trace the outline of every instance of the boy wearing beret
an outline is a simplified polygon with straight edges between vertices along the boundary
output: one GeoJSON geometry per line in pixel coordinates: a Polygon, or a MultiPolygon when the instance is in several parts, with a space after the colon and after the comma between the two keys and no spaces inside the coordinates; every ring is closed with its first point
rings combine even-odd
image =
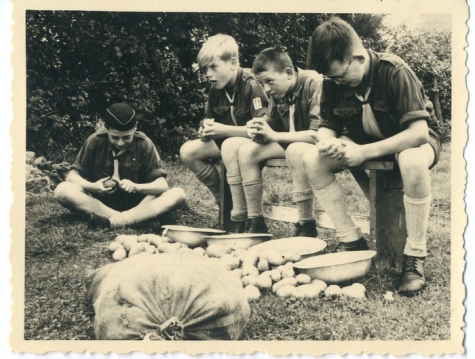
{"type": "Polygon", "coordinates": [[[322,118],[316,137],[316,145],[307,145],[307,150],[289,147],[287,157],[291,170],[301,174],[300,182],[293,185],[303,189],[312,189],[319,202],[334,224],[339,242],[339,251],[365,250],[369,248],[361,233],[360,228],[354,224],[347,210],[344,190],[335,178],[335,173],[345,168],[359,165],[367,160],[388,156],[397,159],[403,182],[405,215],[408,235],[404,251],[404,262],[398,289],[400,294],[411,295],[422,290],[426,284],[424,264],[427,253],[426,236],[431,200],[430,168],[437,163],[441,149],[440,136],[432,105],[425,95],[422,84],[406,63],[396,55],[380,53],[365,49],[359,37],[349,24],[337,17],[318,26],[312,36],[312,66],[325,76],[321,100],[322,118]]]}
{"type": "Polygon", "coordinates": [[[162,169],[158,153],[153,143],[144,133],[137,131],[137,118],[134,110],[126,104],[118,103],[108,107],[103,117],[104,127],[89,137],[80,151],[65,182],[58,184],[54,194],[59,203],[70,210],[89,215],[89,228],[122,228],[146,222],[154,228],[160,227],[157,218],[185,204],[185,194],[181,188],[169,188],[166,178],[166,172],[162,169]]]}
{"type": "MultiPolygon", "coordinates": [[[[249,138],[229,138],[223,144],[223,160],[227,169],[227,177],[233,199],[233,209],[231,213],[231,219],[234,224],[235,232],[262,233],[268,232],[264,219],[262,201],[263,194],[262,163],[269,159],[278,158],[284,158],[286,149],[291,144],[297,142],[313,142],[312,135],[317,128],[320,114],[319,100],[321,89],[322,77],[316,71],[304,70],[294,67],[289,55],[280,49],[274,48],[269,48],[262,51],[255,59],[253,65],[253,73],[270,98],[266,114],[260,118],[256,117],[247,123],[249,138]]],[[[300,220],[296,225],[295,236],[317,237],[316,223],[313,217],[313,195],[310,190],[310,195],[305,196],[301,195],[296,200],[298,209],[301,214],[300,220]]]]}
{"type": "MultiPolygon", "coordinates": [[[[250,69],[241,68],[239,64],[238,44],[230,35],[219,34],[210,37],[203,45],[197,57],[198,66],[204,71],[211,85],[205,109],[205,117],[199,129],[201,139],[186,142],[181,148],[180,155],[182,161],[210,191],[219,205],[220,201],[220,176],[212,162],[221,158],[222,152],[221,145],[226,138],[233,137],[248,137],[246,123],[254,117],[261,117],[265,114],[268,102],[266,95],[251,73],[250,69]]],[[[225,218],[225,226],[228,227],[229,219],[225,218]]]]}

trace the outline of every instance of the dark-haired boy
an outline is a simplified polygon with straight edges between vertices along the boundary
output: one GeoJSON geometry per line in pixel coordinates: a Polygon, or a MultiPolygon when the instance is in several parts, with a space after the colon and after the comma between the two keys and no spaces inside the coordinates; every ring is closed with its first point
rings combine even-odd
{"type": "MultiPolygon", "coordinates": [[[[262,51],[255,59],[252,67],[254,75],[269,96],[269,104],[266,115],[261,118],[254,118],[247,123],[248,133],[251,139],[243,138],[230,138],[223,143],[223,160],[227,169],[227,177],[233,199],[233,209],[230,216],[235,226],[235,232],[264,233],[268,232],[263,215],[262,200],[263,194],[262,165],[267,159],[278,158],[284,158],[286,147],[295,142],[313,142],[312,136],[317,127],[320,113],[319,100],[322,79],[320,75],[313,71],[304,70],[294,67],[288,54],[278,48],[269,48],[262,51]],[[244,227],[247,219],[247,228],[244,227]]],[[[296,236],[317,237],[316,225],[313,216],[313,194],[311,190],[304,196],[299,194],[295,197],[301,217],[296,226],[296,236]]]]}
{"type": "Polygon", "coordinates": [[[157,218],[185,204],[185,194],[181,188],[169,188],[166,178],[166,173],[161,167],[159,155],[153,143],[144,133],[137,131],[137,118],[134,110],[126,104],[117,103],[109,107],[103,115],[104,128],[99,130],[88,138],[79,153],[65,182],[58,184],[54,194],[60,204],[73,211],[89,215],[89,227],[116,228],[131,226],[147,221],[157,230],[159,226],[157,218]]]}
{"type": "MultiPolygon", "coordinates": [[[[204,71],[211,85],[205,109],[205,118],[202,122],[199,132],[203,138],[186,142],[180,149],[180,156],[183,164],[193,172],[196,176],[209,190],[215,198],[216,203],[220,204],[220,176],[212,161],[220,159],[222,154],[221,145],[226,138],[233,137],[248,137],[246,123],[254,117],[260,117],[264,115],[268,104],[267,96],[254,78],[249,69],[241,68],[239,64],[239,55],[237,43],[230,35],[218,34],[209,38],[202,47],[197,57],[198,66],[204,71]]],[[[226,217],[224,226],[228,227],[229,222],[226,217]]]]}
{"type": "Polygon", "coordinates": [[[294,169],[306,175],[305,182],[310,184],[319,202],[334,223],[339,241],[339,251],[363,250],[368,248],[366,240],[361,236],[361,231],[353,222],[347,211],[344,191],[335,178],[335,173],[345,168],[358,165],[369,159],[391,156],[396,158],[403,179],[405,212],[408,236],[404,250],[405,258],[399,285],[399,293],[411,296],[425,287],[424,263],[426,255],[426,235],[431,199],[431,187],[429,169],[437,163],[441,147],[438,125],[433,112],[432,103],[426,98],[422,84],[406,63],[396,55],[378,53],[365,49],[359,37],[349,24],[337,17],[318,26],[312,35],[312,66],[325,76],[321,100],[322,118],[316,137],[316,146],[311,146],[304,154],[292,152],[292,148],[288,149],[290,159],[293,155],[302,156],[302,168],[294,169]]]}

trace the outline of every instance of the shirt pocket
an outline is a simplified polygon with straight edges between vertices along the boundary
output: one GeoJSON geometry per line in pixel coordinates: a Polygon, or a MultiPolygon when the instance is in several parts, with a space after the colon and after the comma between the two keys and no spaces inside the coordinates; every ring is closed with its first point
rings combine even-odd
{"type": "Polygon", "coordinates": [[[123,167],[122,171],[124,179],[128,179],[134,182],[138,183],[140,178],[140,175],[141,165],[140,161],[136,158],[130,157],[132,158],[126,158],[123,163],[122,165],[123,167]]]}
{"type": "Polygon", "coordinates": [[[229,110],[230,106],[221,106],[213,108],[212,107],[212,112],[217,115],[220,116],[222,116],[229,110]]]}
{"type": "Polygon", "coordinates": [[[108,158],[101,154],[100,154],[95,157],[93,168],[92,179],[94,181],[98,180],[107,176],[111,176],[113,173],[113,163],[112,159],[108,158]]]}
{"type": "Polygon", "coordinates": [[[234,113],[237,120],[241,120],[242,122],[246,122],[252,118],[252,116],[249,116],[250,110],[249,108],[245,108],[239,107],[234,109],[234,113]]]}
{"type": "Polygon", "coordinates": [[[393,135],[399,131],[399,119],[393,112],[389,103],[385,101],[376,101],[372,107],[375,116],[378,120],[380,127],[382,133],[387,136],[393,135]]]}
{"type": "Polygon", "coordinates": [[[361,112],[361,108],[349,107],[345,107],[347,108],[341,107],[343,108],[335,108],[334,111],[334,115],[343,119],[348,119],[356,115],[359,115],[361,112]]]}

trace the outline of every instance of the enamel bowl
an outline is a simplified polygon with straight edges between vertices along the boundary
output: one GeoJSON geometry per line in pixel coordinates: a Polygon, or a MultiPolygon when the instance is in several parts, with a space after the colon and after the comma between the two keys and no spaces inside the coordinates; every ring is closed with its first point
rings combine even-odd
{"type": "Polygon", "coordinates": [[[296,252],[300,254],[302,259],[310,257],[316,255],[324,249],[326,248],[327,244],[326,242],[320,239],[312,237],[290,237],[286,238],[271,240],[255,246],[248,250],[258,254],[265,250],[274,249],[282,253],[296,252]]]}
{"type": "Polygon", "coordinates": [[[209,236],[205,237],[207,244],[210,245],[216,244],[221,245],[228,245],[235,249],[241,248],[242,249],[247,249],[251,247],[259,244],[266,241],[270,240],[274,236],[271,234],[249,233],[243,233],[241,234],[233,234],[217,235],[209,236]]]}
{"type": "Polygon", "coordinates": [[[298,262],[294,263],[294,268],[300,273],[308,274],[313,279],[319,279],[328,284],[334,284],[354,280],[363,277],[369,272],[371,265],[371,261],[377,252],[372,250],[366,250],[362,251],[352,251],[326,254],[307,258],[298,262]]]}
{"type": "Polygon", "coordinates": [[[161,227],[165,230],[162,232],[162,236],[167,236],[175,242],[179,242],[187,245],[192,248],[199,246],[205,242],[205,238],[206,236],[223,234],[227,232],[221,230],[204,228],[197,228],[185,226],[175,225],[164,225],[161,227]]]}

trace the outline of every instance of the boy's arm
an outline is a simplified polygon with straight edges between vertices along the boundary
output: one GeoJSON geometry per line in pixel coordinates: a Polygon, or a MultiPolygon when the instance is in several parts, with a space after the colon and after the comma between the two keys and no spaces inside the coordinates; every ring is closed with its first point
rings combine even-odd
{"type": "Polygon", "coordinates": [[[75,183],[84,189],[85,191],[98,194],[110,194],[114,192],[116,188],[110,188],[112,187],[106,188],[104,187],[103,183],[109,179],[109,177],[105,177],[95,182],[91,182],[83,178],[77,170],[72,169],[69,173],[66,179],[67,182],[75,183]]]}
{"type": "Polygon", "coordinates": [[[158,196],[170,189],[166,179],[164,177],[160,177],[149,183],[135,183],[129,180],[121,180],[119,183],[120,188],[129,193],[140,193],[146,195],[153,195],[158,196]]]}

